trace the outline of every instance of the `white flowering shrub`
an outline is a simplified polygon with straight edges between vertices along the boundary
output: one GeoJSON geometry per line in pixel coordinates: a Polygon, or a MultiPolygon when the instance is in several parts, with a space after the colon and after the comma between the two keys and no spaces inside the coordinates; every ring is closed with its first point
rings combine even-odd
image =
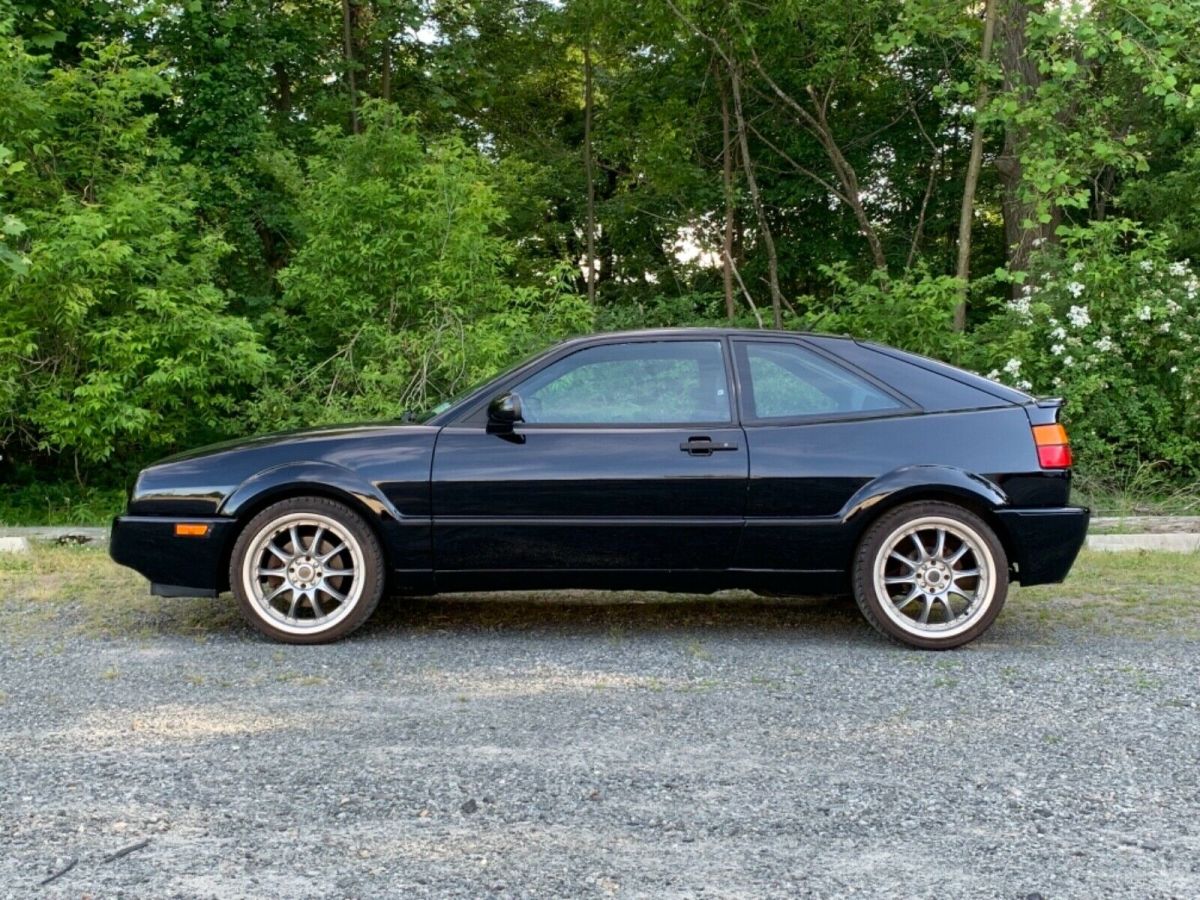
{"type": "Polygon", "coordinates": [[[1065,396],[1067,403],[1064,414],[1079,465],[1090,474],[1126,473],[1149,461],[1167,466],[1175,476],[1200,476],[1200,384],[1200,271],[1189,262],[1170,259],[1166,241],[1125,220],[1109,220],[1060,231],[1061,243],[1038,249],[1016,299],[975,333],[976,367],[993,378],[1041,396],[1065,396]]]}

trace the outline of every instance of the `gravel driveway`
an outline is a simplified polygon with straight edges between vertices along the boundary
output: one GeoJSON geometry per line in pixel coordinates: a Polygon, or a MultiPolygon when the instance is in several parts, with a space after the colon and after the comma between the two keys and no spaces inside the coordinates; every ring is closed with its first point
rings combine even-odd
{"type": "MultiPolygon", "coordinates": [[[[886,644],[848,608],[734,596],[719,601],[634,594],[461,597],[392,605],[350,641],[328,647],[283,647],[259,641],[232,616],[229,601],[143,599],[144,585],[107,573],[120,627],[96,627],[91,604],[31,591],[0,610],[34,621],[0,644],[0,896],[193,897],[792,897],[796,896],[1047,897],[1194,897],[1200,895],[1200,669],[1195,614],[1178,628],[1082,614],[1089,600],[1057,600],[1052,588],[1017,592],[989,635],[963,651],[931,655],[886,644]],[[74,860],[74,867],[44,888],[37,884],[74,860]],[[150,840],[117,860],[106,856],[150,840]]],[[[1200,593],[1193,585],[1180,595],[1193,611],[1200,593]]]]}

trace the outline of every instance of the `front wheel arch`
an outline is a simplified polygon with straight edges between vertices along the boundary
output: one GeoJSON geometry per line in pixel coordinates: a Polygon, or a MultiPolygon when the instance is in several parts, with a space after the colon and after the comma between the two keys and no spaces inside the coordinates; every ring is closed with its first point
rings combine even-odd
{"type": "Polygon", "coordinates": [[[338,499],[303,491],[299,495],[271,501],[243,525],[233,542],[226,574],[246,621],[272,640],[298,644],[324,643],[341,639],[359,628],[373,614],[385,592],[388,572],[384,548],[365,515],[338,499]],[[311,601],[311,615],[306,626],[298,605],[311,601]],[[260,567],[249,573],[245,566],[262,566],[261,560],[270,561],[269,572],[260,567]],[[285,611],[274,604],[285,603],[291,593],[291,608],[285,611]],[[289,527],[292,540],[280,545],[278,535],[286,538],[289,527]],[[326,594],[323,608],[313,598],[326,594]],[[319,622],[324,617],[331,619],[326,625],[319,622]],[[283,600],[273,600],[283,591],[283,600]],[[332,613],[325,611],[335,602],[332,613]]]}
{"type": "Polygon", "coordinates": [[[384,557],[386,572],[391,571],[388,545],[377,514],[355,494],[325,483],[315,482],[291,482],[270,487],[241,502],[236,511],[237,525],[224,547],[220,562],[221,580],[220,590],[231,590],[228,576],[233,551],[239,537],[249,524],[260,512],[274,504],[285,500],[307,497],[319,497],[343,504],[359,515],[372,531],[384,557]]]}

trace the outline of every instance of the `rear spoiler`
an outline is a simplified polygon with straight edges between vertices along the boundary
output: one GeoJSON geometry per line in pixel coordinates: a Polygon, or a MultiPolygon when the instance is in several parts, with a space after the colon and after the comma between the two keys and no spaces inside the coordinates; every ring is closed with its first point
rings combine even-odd
{"type": "Polygon", "coordinates": [[[1024,406],[1032,426],[1047,425],[1052,425],[1057,423],[1059,419],[1059,414],[1064,404],[1063,398],[1040,398],[1024,406]]]}

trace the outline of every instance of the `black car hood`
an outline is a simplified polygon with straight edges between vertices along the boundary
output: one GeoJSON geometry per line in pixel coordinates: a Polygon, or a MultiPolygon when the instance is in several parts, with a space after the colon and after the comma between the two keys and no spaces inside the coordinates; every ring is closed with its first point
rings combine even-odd
{"type": "Polygon", "coordinates": [[[262,449],[286,443],[302,443],[313,440],[348,438],[359,436],[377,435],[388,432],[400,432],[423,428],[419,422],[386,421],[338,424],[295,429],[218,442],[178,453],[156,461],[151,467],[198,459],[241,450],[262,449]]]}

